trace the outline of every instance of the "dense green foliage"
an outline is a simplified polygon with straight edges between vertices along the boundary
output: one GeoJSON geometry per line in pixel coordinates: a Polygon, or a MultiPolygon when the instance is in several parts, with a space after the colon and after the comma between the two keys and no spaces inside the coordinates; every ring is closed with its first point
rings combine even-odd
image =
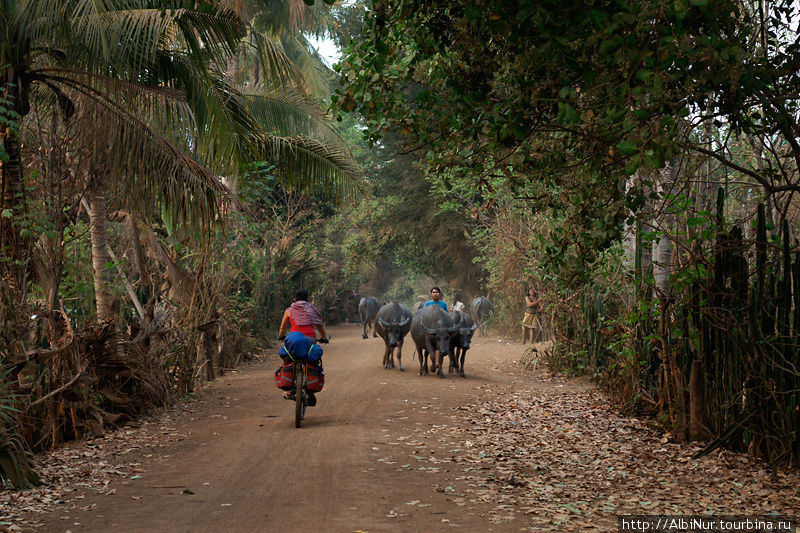
{"type": "MultiPolygon", "coordinates": [[[[737,2],[570,2],[488,0],[476,2],[373,2],[366,16],[367,37],[353,43],[340,64],[343,86],[337,101],[344,110],[358,109],[368,120],[371,140],[393,127],[405,132],[407,145],[430,148],[427,169],[447,184],[447,176],[456,171],[483,194],[493,194],[497,173],[515,194],[531,199],[531,209],[552,211],[560,227],[549,254],[557,267],[572,259],[591,264],[598,251],[619,238],[623,221],[644,202],[641,181],[625,190],[625,178],[640,168],[659,168],[686,148],[705,149],[692,141],[693,132],[706,121],[723,122],[743,134],[780,131],[789,143],[796,137],[795,102],[781,97],[796,92],[799,50],[787,25],[797,10],[791,2],[771,2],[759,31],[757,12],[737,2]]],[[[750,164],[745,170],[772,191],[798,187],[774,168],[756,169],[750,164]]]]}
{"type": "Polygon", "coordinates": [[[375,1],[366,5],[362,38],[352,41],[338,68],[342,86],[334,100],[342,111],[357,111],[366,119],[368,140],[379,145],[386,134],[401,136],[401,149],[426,154],[420,167],[445,210],[472,214],[467,233],[503,322],[516,324],[524,289],[533,285],[546,294],[546,322],[558,342],[550,367],[595,374],[626,407],[660,415],[679,438],[720,437],[716,442],[778,460],[799,458],[793,389],[800,360],[790,336],[797,334],[796,278],[787,260],[735,242],[737,233],[789,252],[798,224],[798,101],[800,50],[794,26],[799,7],[788,0],[761,2],[720,1],[580,2],[485,0],[474,2],[375,1]],[[766,306],[760,313],[775,317],[769,328],[754,328],[756,320],[739,308],[766,306]],[[772,281],[749,282],[753,271],[773,271],[772,281]],[[756,232],[750,225],[760,201],[767,205],[756,232]],[[764,297],[764,284],[784,287],[779,298],[764,297]],[[719,188],[726,207],[715,214],[714,199],[719,188]],[[737,331],[735,347],[720,332],[737,331]],[[722,224],[723,218],[740,227],[738,231],[722,224]],[[773,421],[752,426],[753,419],[773,421]],[[730,410],[744,396],[746,404],[730,410]]]}

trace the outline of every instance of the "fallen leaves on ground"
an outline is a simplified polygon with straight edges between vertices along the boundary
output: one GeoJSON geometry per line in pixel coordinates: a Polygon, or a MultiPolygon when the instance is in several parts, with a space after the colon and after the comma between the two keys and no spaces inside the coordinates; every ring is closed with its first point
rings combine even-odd
{"type": "Polygon", "coordinates": [[[136,424],[107,434],[101,439],[69,443],[54,451],[35,456],[34,467],[44,483],[41,487],[24,491],[0,491],[0,507],[3,511],[0,517],[0,526],[13,531],[27,530],[40,525],[34,517],[56,510],[68,514],[72,509],[90,510],[92,505],[81,505],[85,498],[84,492],[109,495],[115,493],[115,489],[109,487],[117,479],[129,479],[131,483],[141,483],[146,474],[140,462],[134,460],[144,450],[187,438],[172,426],[172,416],[181,408],[177,407],[164,414],[140,419],[136,424]],[[156,443],[153,439],[154,435],[162,438],[156,443]]]}
{"type": "MultiPolygon", "coordinates": [[[[407,463],[403,453],[414,461],[396,468],[398,472],[413,470],[438,477],[436,491],[445,493],[454,505],[473,509],[489,522],[533,530],[615,531],[617,515],[631,514],[776,515],[793,516],[800,514],[800,474],[789,469],[771,473],[765,465],[746,455],[721,450],[698,460],[692,458],[703,446],[698,443],[676,443],[648,421],[617,415],[605,396],[589,385],[564,387],[564,379],[539,377],[538,381],[519,387],[492,386],[479,388],[479,399],[450,411],[437,412],[452,423],[405,429],[388,444],[396,453],[378,460],[388,464],[407,463]]],[[[425,402],[409,401],[409,408],[438,408],[425,402]]]]}

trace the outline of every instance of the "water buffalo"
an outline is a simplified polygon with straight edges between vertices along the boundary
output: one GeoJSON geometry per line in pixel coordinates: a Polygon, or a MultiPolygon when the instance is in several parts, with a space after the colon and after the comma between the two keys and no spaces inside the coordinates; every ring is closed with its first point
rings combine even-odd
{"type": "Polygon", "coordinates": [[[429,306],[421,309],[413,315],[410,332],[418,354],[420,365],[420,375],[429,373],[427,358],[431,356],[431,366],[430,371],[437,371],[437,375],[441,378],[445,378],[442,368],[444,355],[448,355],[452,358],[450,350],[451,337],[456,334],[460,325],[453,322],[449,314],[438,306],[429,306]]]}
{"type": "Polygon", "coordinates": [[[423,301],[418,301],[414,304],[413,309],[414,313],[415,312],[423,308],[425,302],[423,301]]]}
{"type": "Polygon", "coordinates": [[[395,368],[394,357],[395,346],[397,349],[397,364],[399,371],[404,371],[401,360],[402,354],[403,339],[409,331],[412,318],[412,313],[405,305],[395,302],[385,304],[381,307],[377,315],[375,329],[385,342],[385,351],[383,361],[385,369],[395,368]]]}
{"type": "Polygon", "coordinates": [[[494,308],[491,302],[486,297],[476,297],[471,304],[471,315],[475,323],[478,327],[482,336],[485,332],[485,328],[483,327],[486,321],[494,312],[494,308]]]}
{"type": "Polygon", "coordinates": [[[461,311],[451,311],[449,314],[454,323],[459,324],[458,330],[452,339],[451,346],[453,356],[450,360],[449,373],[453,373],[456,369],[461,377],[465,377],[464,368],[465,355],[470,346],[473,334],[477,327],[468,313],[461,311]]]}
{"type": "Polygon", "coordinates": [[[375,331],[375,319],[381,306],[380,302],[375,298],[369,296],[361,298],[358,308],[363,328],[363,339],[368,339],[367,328],[371,327],[373,331],[373,337],[377,337],[377,333],[375,331]]]}

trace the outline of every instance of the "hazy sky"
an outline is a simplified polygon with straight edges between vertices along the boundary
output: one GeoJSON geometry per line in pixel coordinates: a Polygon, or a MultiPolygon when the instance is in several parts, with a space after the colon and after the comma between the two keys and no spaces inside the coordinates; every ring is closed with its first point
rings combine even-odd
{"type": "Polygon", "coordinates": [[[312,36],[309,40],[317,49],[320,54],[327,64],[332,67],[340,59],[341,53],[332,40],[328,39],[317,39],[312,36]]]}

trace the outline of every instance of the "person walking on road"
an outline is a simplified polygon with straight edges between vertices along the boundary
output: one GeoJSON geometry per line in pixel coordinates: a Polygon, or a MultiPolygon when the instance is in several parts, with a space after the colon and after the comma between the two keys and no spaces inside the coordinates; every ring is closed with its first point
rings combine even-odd
{"type": "Polygon", "coordinates": [[[428,301],[423,305],[426,307],[433,305],[439,305],[446,313],[448,310],[447,305],[442,299],[442,293],[440,287],[433,287],[430,291],[431,297],[432,299],[428,301]]]}

